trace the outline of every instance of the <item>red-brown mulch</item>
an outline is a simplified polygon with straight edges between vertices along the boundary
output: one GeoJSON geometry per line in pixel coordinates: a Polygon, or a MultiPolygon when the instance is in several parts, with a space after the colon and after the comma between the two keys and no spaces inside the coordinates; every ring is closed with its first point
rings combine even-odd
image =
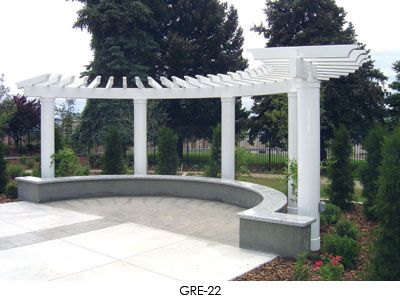
{"type": "MultiPolygon", "coordinates": [[[[368,265],[370,247],[372,239],[372,234],[377,225],[376,222],[370,221],[365,218],[362,211],[362,205],[356,204],[352,211],[344,212],[343,216],[356,224],[361,233],[361,237],[359,241],[361,248],[360,254],[356,266],[353,270],[346,270],[343,276],[343,280],[351,281],[363,279],[363,273],[365,272],[368,265]]],[[[294,280],[294,275],[295,259],[290,258],[278,257],[272,261],[263,265],[244,274],[235,279],[238,281],[290,281],[294,280]]],[[[321,236],[332,231],[334,226],[332,226],[321,232],[321,236]]],[[[320,280],[319,276],[313,272],[311,275],[310,280],[320,280]]],[[[307,262],[311,267],[311,260],[307,262]]]]}
{"type": "Polygon", "coordinates": [[[6,196],[7,195],[0,194],[0,204],[2,204],[11,202],[15,202],[18,200],[16,199],[11,199],[6,196]]]}

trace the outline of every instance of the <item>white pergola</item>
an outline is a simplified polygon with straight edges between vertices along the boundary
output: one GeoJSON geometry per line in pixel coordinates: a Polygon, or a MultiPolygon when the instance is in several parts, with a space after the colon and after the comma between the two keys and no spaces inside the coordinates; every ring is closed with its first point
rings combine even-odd
{"type": "Polygon", "coordinates": [[[235,97],[266,95],[288,93],[289,140],[288,144],[289,160],[296,160],[298,165],[298,182],[297,201],[292,200],[296,198],[289,183],[289,212],[317,218],[317,222],[312,225],[311,240],[311,250],[318,250],[320,246],[319,219],[320,187],[320,82],[355,72],[368,57],[365,50],[358,50],[358,45],[336,45],[334,46],[319,46],[266,48],[249,50],[255,59],[261,61],[262,65],[257,68],[223,74],[179,78],[174,76],[170,79],[162,76],[158,81],[148,76],[148,87],[136,76],[135,87],[128,86],[128,79],[123,77],[123,88],[113,88],[114,77],[110,77],[105,87],[99,87],[102,78],[98,75],[92,82],[88,82],[88,77],[68,76],[46,74],[17,83],[18,88],[23,88],[25,96],[41,98],[41,170],[42,178],[55,178],[55,172],[52,156],[54,152],[54,122],[55,98],[106,99],[134,99],[134,175],[147,175],[147,99],[167,100],[172,99],[195,99],[220,98],[222,107],[222,125],[221,169],[222,179],[235,180],[235,97]]]}

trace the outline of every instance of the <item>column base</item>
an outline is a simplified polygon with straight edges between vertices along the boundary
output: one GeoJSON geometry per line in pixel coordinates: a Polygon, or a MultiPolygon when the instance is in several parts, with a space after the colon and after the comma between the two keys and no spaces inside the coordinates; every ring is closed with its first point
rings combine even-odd
{"type": "Polygon", "coordinates": [[[320,250],[320,244],[321,246],[320,237],[317,238],[311,239],[311,251],[316,251],[320,250]]]}

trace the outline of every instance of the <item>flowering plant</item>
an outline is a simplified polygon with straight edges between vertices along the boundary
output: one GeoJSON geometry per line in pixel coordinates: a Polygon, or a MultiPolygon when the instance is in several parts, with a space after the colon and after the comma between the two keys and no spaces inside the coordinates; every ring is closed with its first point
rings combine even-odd
{"type": "Polygon", "coordinates": [[[339,256],[329,256],[329,258],[325,260],[325,262],[322,260],[317,260],[314,264],[314,269],[318,272],[321,277],[322,280],[327,281],[337,281],[341,280],[342,277],[344,272],[344,268],[342,264],[340,263],[341,261],[341,257],[339,256]]]}

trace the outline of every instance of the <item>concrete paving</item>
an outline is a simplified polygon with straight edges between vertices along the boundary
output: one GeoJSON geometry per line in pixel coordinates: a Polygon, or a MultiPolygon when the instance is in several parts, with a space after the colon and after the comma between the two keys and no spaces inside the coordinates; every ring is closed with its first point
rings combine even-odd
{"type": "Polygon", "coordinates": [[[17,202],[0,205],[0,281],[29,280],[45,281],[50,280],[87,281],[182,280],[230,280],[243,273],[273,259],[275,255],[249,251],[238,248],[238,220],[235,213],[244,209],[231,205],[203,200],[163,197],[125,197],[121,198],[105,198],[63,201],[46,204],[36,204],[25,202],[17,202]]]}

